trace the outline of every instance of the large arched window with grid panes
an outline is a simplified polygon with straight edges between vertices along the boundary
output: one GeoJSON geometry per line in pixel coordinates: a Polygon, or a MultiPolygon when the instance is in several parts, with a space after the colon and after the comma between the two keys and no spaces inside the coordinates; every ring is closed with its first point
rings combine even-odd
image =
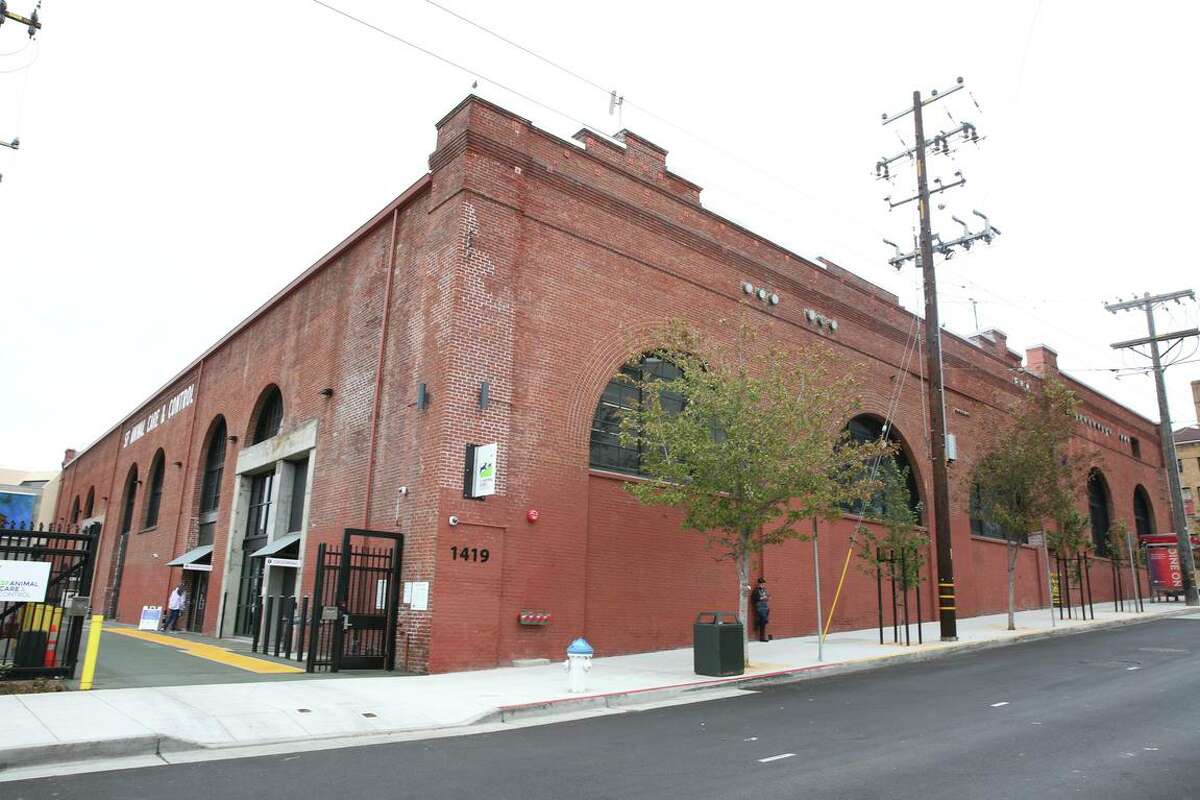
{"type": "Polygon", "coordinates": [[[1107,556],[1109,552],[1109,532],[1111,524],[1111,509],[1110,494],[1106,480],[1098,469],[1093,469],[1089,474],[1087,486],[1087,492],[1091,532],[1096,554],[1102,556],[1107,556]]]}
{"type": "MultiPolygon", "coordinates": [[[[681,377],[681,370],[673,364],[651,354],[646,354],[635,363],[625,364],[604,389],[593,418],[590,440],[589,465],[593,468],[637,475],[642,473],[642,455],[639,447],[624,445],[620,442],[620,424],[624,413],[640,408],[643,401],[642,391],[637,384],[647,377],[668,381],[681,377]]],[[[664,410],[682,409],[683,397],[675,393],[662,391],[659,398],[664,410]]]]}
{"type": "Polygon", "coordinates": [[[1142,484],[1135,487],[1133,507],[1136,533],[1140,536],[1155,533],[1155,525],[1153,513],[1148,493],[1142,484]]]}
{"type": "Polygon", "coordinates": [[[211,425],[205,446],[199,508],[199,518],[198,545],[211,545],[214,541],[221,496],[220,494],[226,455],[227,429],[224,417],[218,415],[211,425]]]}
{"type": "Polygon", "coordinates": [[[277,386],[271,385],[263,393],[258,402],[252,431],[251,444],[256,444],[276,436],[280,431],[284,412],[282,394],[277,386]]]}
{"type": "MultiPolygon", "coordinates": [[[[894,452],[890,457],[899,473],[905,477],[908,491],[908,506],[914,513],[919,524],[923,523],[922,509],[916,472],[911,463],[905,445],[893,427],[882,419],[872,415],[861,415],[851,419],[847,425],[848,436],[853,442],[867,443],[885,440],[894,446],[894,452]]],[[[881,517],[885,510],[883,506],[883,493],[882,491],[864,505],[846,508],[848,512],[869,517],[881,517]]]]}
{"type": "Polygon", "coordinates": [[[163,450],[159,448],[152,461],[149,473],[149,481],[143,528],[145,530],[155,528],[158,524],[163,486],[165,463],[165,455],[163,450]]]}

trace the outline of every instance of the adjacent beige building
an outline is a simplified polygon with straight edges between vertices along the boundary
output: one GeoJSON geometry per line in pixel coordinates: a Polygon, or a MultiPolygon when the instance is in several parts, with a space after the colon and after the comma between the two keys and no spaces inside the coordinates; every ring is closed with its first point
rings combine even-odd
{"type": "MultiPolygon", "coordinates": [[[[1188,426],[1175,430],[1173,436],[1176,447],[1177,467],[1179,471],[1186,516],[1190,532],[1200,532],[1200,509],[1196,508],[1200,500],[1200,424],[1188,426]]],[[[1196,418],[1200,420],[1200,381],[1192,381],[1191,385],[1194,405],[1196,410],[1196,418]]]]}

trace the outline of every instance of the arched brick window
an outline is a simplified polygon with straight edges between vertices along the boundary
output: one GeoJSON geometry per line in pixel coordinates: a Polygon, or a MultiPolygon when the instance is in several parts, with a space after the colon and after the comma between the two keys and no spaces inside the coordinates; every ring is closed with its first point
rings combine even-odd
{"type": "Polygon", "coordinates": [[[86,519],[92,517],[94,509],[95,493],[94,487],[90,487],[87,494],[84,506],[83,517],[86,519]]]}
{"type": "Polygon", "coordinates": [[[138,472],[137,465],[135,464],[130,467],[124,486],[120,531],[121,534],[128,534],[132,527],[138,480],[138,472]]]}
{"type": "Polygon", "coordinates": [[[79,521],[81,512],[80,499],[77,495],[72,502],[70,514],[70,525],[77,525],[79,521]]]}
{"type": "Polygon", "coordinates": [[[1142,485],[1135,487],[1133,507],[1136,533],[1140,536],[1154,533],[1156,527],[1148,493],[1142,485]]]}
{"type": "MultiPolygon", "coordinates": [[[[624,413],[640,408],[643,401],[642,391],[636,383],[647,378],[656,378],[669,381],[680,377],[682,373],[678,367],[656,356],[644,355],[636,365],[625,364],[607,385],[596,408],[591,429],[589,457],[589,465],[593,468],[641,475],[643,457],[639,448],[623,446],[619,440],[620,422],[624,413]]],[[[659,400],[665,410],[682,409],[683,398],[675,393],[662,391],[659,400]]]]}
{"type": "Polygon", "coordinates": [[[276,436],[280,431],[284,412],[282,396],[278,386],[271,385],[263,392],[258,402],[252,430],[251,444],[256,444],[276,436]]]}
{"type": "MultiPolygon", "coordinates": [[[[904,442],[891,425],[886,425],[881,418],[871,415],[861,415],[851,419],[847,426],[847,430],[852,441],[866,443],[885,439],[897,448],[891,457],[900,474],[906,476],[909,508],[915,513],[919,524],[923,519],[916,469],[912,465],[904,442]]],[[[883,511],[883,498],[881,492],[863,508],[847,508],[849,512],[866,516],[879,516],[883,511]]]]}
{"type": "Polygon", "coordinates": [[[158,522],[164,478],[165,458],[164,451],[160,448],[153,458],[149,473],[149,482],[143,529],[150,529],[156,527],[158,522]]]}
{"type": "Polygon", "coordinates": [[[1106,556],[1109,552],[1109,531],[1111,524],[1111,510],[1110,494],[1106,481],[1099,470],[1093,469],[1089,474],[1087,486],[1088,503],[1092,537],[1097,555],[1106,556]]]}
{"type": "Polygon", "coordinates": [[[227,427],[223,416],[218,415],[210,427],[203,456],[203,470],[200,493],[198,545],[212,544],[220,505],[220,496],[224,465],[226,455],[227,427]]]}

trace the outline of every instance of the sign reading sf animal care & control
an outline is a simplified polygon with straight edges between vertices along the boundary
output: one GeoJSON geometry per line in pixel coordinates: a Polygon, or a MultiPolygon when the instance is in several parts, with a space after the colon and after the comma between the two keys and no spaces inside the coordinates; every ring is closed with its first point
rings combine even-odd
{"type": "Polygon", "coordinates": [[[0,560],[0,601],[9,602],[44,602],[48,585],[51,565],[49,562],[40,562],[0,560]]]}

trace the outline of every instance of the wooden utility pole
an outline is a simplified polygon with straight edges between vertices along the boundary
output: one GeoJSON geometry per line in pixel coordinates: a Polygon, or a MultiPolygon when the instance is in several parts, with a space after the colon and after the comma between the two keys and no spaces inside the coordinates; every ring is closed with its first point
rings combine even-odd
{"type": "Polygon", "coordinates": [[[892,242],[883,240],[896,249],[896,255],[888,261],[899,270],[906,261],[914,261],[922,270],[924,290],[924,333],[927,350],[926,366],[933,492],[934,531],[938,582],[938,604],[941,640],[957,641],[956,599],[951,540],[947,452],[948,448],[939,317],[934,262],[935,251],[948,260],[958,248],[966,250],[979,241],[989,244],[1000,233],[980,211],[971,212],[983,220],[983,228],[972,233],[957,217],[965,230],[960,237],[948,241],[932,233],[930,196],[966,184],[961,171],[956,171],[950,183],[935,178],[936,188],[930,191],[926,162],[927,148],[931,146],[935,155],[946,155],[952,151],[951,140],[959,136],[963,142],[978,143],[980,138],[974,124],[962,121],[953,131],[938,131],[930,140],[925,138],[922,108],[964,88],[962,77],[954,86],[942,92],[932,91],[928,99],[923,99],[919,90],[912,93],[912,106],[892,116],[883,115],[883,124],[887,125],[911,113],[914,119],[916,141],[913,147],[890,157],[881,158],[876,164],[876,176],[891,181],[890,165],[905,158],[915,160],[917,179],[917,194],[895,202],[891,196],[885,198],[891,210],[916,200],[919,214],[919,240],[916,251],[905,254],[892,242]]]}
{"type": "Polygon", "coordinates": [[[1175,530],[1182,574],[1183,590],[1187,606],[1200,606],[1200,595],[1197,591],[1194,560],[1182,497],[1177,458],[1165,385],[1159,342],[1174,341],[1168,352],[1185,339],[1200,334],[1200,330],[1193,329],[1158,335],[1153,314],[1154,306],[1171,301],[1179,302],[1185,298],[1195,300],[1193,290],[1183,290],[1159,295],[1144,294],[1141,298],[1105,305],[1106,309],[1114,314],[1118,311],[1143,308],[1147,317],[1148,336],[1140,339],[1113,343],[1114,350],[1148,345],[1155,380],[1160,419],[1160,434],[1162,455],[1169,486],[1173,526],[1175,530]]]}
{"type": "Polygon", "coordinates": [[[948,474],[946,458],[946,433],[941,344],[931,227],[921,92],[913,91],[913,108],[916,142],[916,163],[920,228],[920,259],[923,278],[925,311],[924,320],[927,362],[926,366],[933,484],[934,525],[937,566],[940,632],[942,641],[957,641],[955,591],[950,528],[948,474]]]}

